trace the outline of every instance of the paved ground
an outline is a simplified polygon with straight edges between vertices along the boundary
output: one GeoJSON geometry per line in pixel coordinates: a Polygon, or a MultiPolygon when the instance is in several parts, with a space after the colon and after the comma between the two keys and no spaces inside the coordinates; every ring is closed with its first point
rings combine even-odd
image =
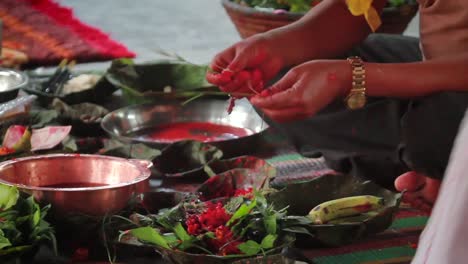
{"type": "Polygon", "coordinates": [[[76,16],[86,23],[97,27],[109,34],[114,39],[123,43],[138,55],[138,60],[150,60],[159,57],[155,51],[157,47],[176,52],[185,58],[197,63],[207,63],[215,53],[240,39],[234,27],[228,18],[220,2],[216,0],[139,0],[135,1],[121,0],[102,0],[98,1],[92,0],[58,0],[63,5],[73,7],[76,16]]]}
{"type": "MultiPolygon", "coordinates": [[[[176,52],[185,58],[196,63],[207,63],[219,51],[240,39],[235,29],[221,5],[221,0],[139,0],[135,1],[121,0],[57,0],[60,4],[72,7],[77,17],[86,23],[99,28],[105,32],[109,33],[111,37],[123,43],[130,49],[137,53],[137,60],[142,61],[160,58],[155,51],[156,47],[176,52]]],[[[417,35],[417,21],[411,24],[407,33],[411,35],[417,35]]],[[[106,67],[108,63],[95,64],[80,66],[84,68],[106,67]]]]}

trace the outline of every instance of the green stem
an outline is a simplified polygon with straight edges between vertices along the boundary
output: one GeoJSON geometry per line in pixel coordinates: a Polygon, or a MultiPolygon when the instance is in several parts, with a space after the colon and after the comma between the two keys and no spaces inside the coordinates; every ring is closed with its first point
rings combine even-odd
{"type": "Polygon", "coordinates": [[[210,255],[214,255],[213,253],[206,249],[198,245],[194,244],[193,243],[193,247],[194,247],[201,250],[206,253],[210,255]]]}
{"type": "Polygon", "coordinates": [[[188,99],[181,104],[184,105],[185,105],[191,102],[192,101],[193,101],[205,95],[203,94],[205,93],[200,93],[188,99]]]}

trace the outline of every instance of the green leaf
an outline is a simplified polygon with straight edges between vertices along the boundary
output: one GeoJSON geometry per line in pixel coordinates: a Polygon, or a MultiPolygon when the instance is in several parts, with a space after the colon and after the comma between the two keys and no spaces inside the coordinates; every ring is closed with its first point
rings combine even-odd
{"type": "Polygon", "coordinates": [[[156,219],[157,223],[163,227],[169,230],[171,230],[179,221],[185,217],[185,213],[183,209],[182,204],[179,204],[169,209],[163,210],[160,211],[156,219]]]}
{"type": "Polygon", "coordinates": [[[58,111],[54,110],[39,110],[37,111],[31,111],[30,115],[31,117],[31,126],[34,128],[40,128],[50,124],[53,124],[56,120],[59,115],[58,111]]]}
{"type": "Polygon", "coordinates": [[[262,249],[261,245],[256,242],[252,240],[248,240],[248,241],[238,245],[239,250],[246,255],[249,256],[257,255],[261,250],[262,249]]]}
{"type": "Polygon", "coordinates": [[[228,220],[227,226],[229,226],[234,222],[239,219],[243,218],[248,215],[249,215],[250,211],[256,206],[256,200],[252,200],[248,205],[244,203],[239,208],[233,215],[229,221],[228,220]]]}
{"type": "Polygon", "coordinates": [[[0,184],[0,210],[7,210],[16,204],[19,197],[19,192],[16,187],[12,186],[8,186],[3,184],[0,184]]]}
{"type": "Polygon", "coordinates": [[[192,238],[186,231],[180,222],[174,227],[174,232],[177,236],[177,237],[183,241],[193,240],[192,239],[192,238]]]}
{"type": "Polygon", "coordinates": [[[203,235],[205,236],[212,239],[216,238],[215,234],[212,232],[207,232],[203,235]]]}
{"type": "Polygon", "coordinates": [[[264,222],[265,228],[269,235],[270,234],[276,234],[277,232],[277,220],[275,212],[274,214],[270,215],[264,216],[264,222]]]}
{"type": "Polygon", "coordinates": [[[2,249],[6,247],[8,247],[12,245],[8,239],[8,238],[5,237],[3,232],[0,228],[0,249],[2,249]]]}
{"type": "Polygon", "coordinates": [[[76,143],[75,139],[69,136],[68,136],[62,141],[62,145],[64,149],[69,151],[76,152],[78,149],[78,147],[76,143]]]}
{"type": "Polygon", "coordinates": [[[116,156],[118,157],[129,158],[147,160],[152,160],[157,157],[161,154],[160,150],[149,147],[143,144],[124,144],[116,140],[110,140],[105,142],[104,149],[100,150],[100,155],[116,156]]]}
{"type": "Polygon", "coordinates": [[[131,230],[131,234],[136,237],[141,241],[157,245],[167,249],[171,249],[170,248],[167,242],[163,236],[155,229],[151,227],[142,227],[134,229],[131,230]]]}
{"type": "Polygon", "coordinates": [[[161,60],[139,64],[130,64],[124,61],[119,60],[115,60],[105,75],[107,80],[115,86],[122,89],[124,98],[133,102],[147,100],[146,94],[153,92],[161,92],[162,96],[166,87],[171,87],[171,92],[176,94],[187,91],[193,91],[202,88],[212,88],[213,86],[206,81],[205,76],[208,66],[206,65],[197,65],[184,61],[180,56],[173,60],[161,60]]]}
{"type": "Polygon", "coordinates": [[[190,236],[186,231],[180,222],[176,224],[176,225],[174,228],[174,232],[179,239],[180,239],[182,243],[178,246],[179,249],[184,250],[189,248],[192,246],[194,239],[194,237],[190,236]]]}
{"type": "Polygon", "coordinates": [[[166,233],[168,234],[163,234],[163,236],[166,241],[170,247],[175,247],[180,244],[180,241],[178,237],[173,233],[166,233]]]}
{"type": "Polygon", "coordinates": [[[26,245],[24,246],[20,246],[10,247],[5,249],[1,249],[0,252],[0,257],[8,255],[12,255],[16,253],[20,253],[29,251],[34,246],[30,245],[26,245]]]}
{"type": "Polygon", "coordinates": [[[311,5],[310,6],[310,1],[298,0],[284,0],[285,2],[289,4],[291,13],[292,12],[306,12],[310,9],[311,5]]]}
{"type": "Polygon", "coordinates": [[[36,203],[35,206],[36,209],[32,217],[32,227],[34,227],[38,225],[41,219],[41,212],[40,208],[36,203]]]}
{"type": "Polygon", "coordinates": [[[244,202],[244,198],[242,197],[233,197],[229,199],[229,200],[224,207],[224,208],[228,213],[232,214],[236,212],[243,203],[244,202]]]}
{"type": "Polygon", "coordinates": [[[275,234],[270,234],[266,236],[262,239],[261,246],[263,249],[268,249],[273,248],[275,242],[277,238],[277,235],[275,234]]]}
{"type": "Polygon", "coordinates": [[[287,232],[299,234],[303,234],[311,236],[313,236],[309,231],[307,228],[298,226],[294,226],[294,227],[283,228],[282,231],[287,232]]]}
{"type": "Polygon", "coordinates": [[[390,6],[394,7],[398,7],[404,4],[405,4],[406,0],[390,0],[388,1],[390,6]]]}

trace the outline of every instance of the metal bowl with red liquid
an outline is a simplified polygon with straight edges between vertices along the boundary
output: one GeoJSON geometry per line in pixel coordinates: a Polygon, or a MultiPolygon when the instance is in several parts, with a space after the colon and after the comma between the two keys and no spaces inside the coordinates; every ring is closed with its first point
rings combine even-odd
{"type": "Polygon", "coordinates": [[[143,143],[156,148],[163,148],[174,142],[189,140],[195,140],[204,142],[217,147],[222,150],[225,158],[244,155],[258,148],[261,133],[269,127],[258,114],[247,100],[237,100],[232,112],[228,114],[227,109],[229,104],[228,100],[214,99],[205,99],[201,98],[185,104],[178,101],[165,101],[125,107],[114,111],[106,115],[101,122],[102,128],[111,136],[122,142],[129,143],[143,143]]]}
{"type": "Polygon", "coordinates": [[[126,207],[131,199],[147,190],[148,186],[148,180],[151,174],[150,168],[153,163],[143,160],[131,160],[108,156],[76,154],[48,154],[15,159],[0,163],[0,183],[18,187],[21,191],[31,194],[39,203],[52,205],[52,209],[55,215],[82,215],[100,217],[117,212],[126,207]]]}

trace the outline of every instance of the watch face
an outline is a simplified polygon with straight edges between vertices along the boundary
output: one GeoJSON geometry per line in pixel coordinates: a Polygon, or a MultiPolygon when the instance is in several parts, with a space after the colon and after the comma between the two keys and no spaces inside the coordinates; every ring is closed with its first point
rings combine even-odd
{"type": "Polygon", "coordinates": [[[347,105],[349,109],[358,109],[364,107],[364,106],[366,103],[366,97],[364,93],[353,93],[352,95],[351,93],[347,99],[347,105]]]}

